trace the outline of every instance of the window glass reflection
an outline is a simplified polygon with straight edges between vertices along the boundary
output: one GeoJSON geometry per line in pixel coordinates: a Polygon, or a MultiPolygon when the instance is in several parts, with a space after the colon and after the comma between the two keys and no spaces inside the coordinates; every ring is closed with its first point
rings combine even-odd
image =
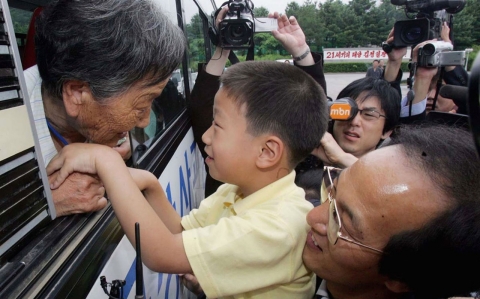
{"type": "Polygon", "coordinates": [[[182,112],[186,106],[185,98],[179,91],[173,76],[168,82],[163,91],[162,94],[153,101],[150,113],[150,124],[145,128],[134,128],[131,132],[132,155],[135,163],[148,149],[163,133],[168,127],[172,125],[175,120],[182,112]]]}
{"type": "MultiPolygon", "coordinates": [[[[186,106],[184,86],[184,77],[182,73],[183,66],[181,64],[172,74],[170,79],[164,89],[161,95],[154,100],[151,107],[149,125],[145,128],[135,128],[130,132],[133,162],[136,163],[153,144],[160,138],[167,128],[169,128],[178,117],[185,110],[186,106]]],[[[178,24],[175,0],[155,0],[157,3],[174,23],[178,24]]]]}
{"type": "MultiPolygon", "coordinates": [[[[206,62],[206,49],[205,41],[209,42],[208,37],[206,38],[203,28],[204,14],[199,14],[199,8],[194,0],[184,0],[184,19],[183,21],[188,44],[187,53],[187,65],[188,74],[183,74],[184,66],[180,65],[173,73],[162,94],[152,103],[152,107],[150,115],[150,124],[145,128],[136,128],[131,131],[131,141],[133,162],[137,163],[148,150],[174,122],[186,107],[184,79],[188,78],[190,90],[193,86],[198,72],[198,64],[206,62]]],[[[175,0],[155,0],[164,10],[174,22],[178,23],[176,9],[175,0]]],[[[210,0],[202,0],[198,3],[205,11],[205,15],[209,18],[214,9],[210,0]]]]}
{"type": "MultiPolygon", "coordinates": [[[[197,0],[197,2],[200,7],[207,15],[207,16],[211,16],[214,11],[215,11],[214,7],[212,3],[212,0],[197,0]]],[[[219,2],[221,3],[227,1],[227,0],[223,1],[219,2]]]]}
{"type": "MultiPolygon", "coordinates": [[[[193,88],[198,71],[198,63],[202,63],[206,61],[205,37],[203,30],[203,23],[198,7],[193,0],[185,0],[185,13],[186,31],[188,42],[189,77],[190,89],[193,88]]],[[[204,11],[206,8],[205,14],[209,19],[213,11],[213,7],[210,0],[198,1],[204,11]]],[[[206,40],[209,40],[207,36],[206,40]]]]}

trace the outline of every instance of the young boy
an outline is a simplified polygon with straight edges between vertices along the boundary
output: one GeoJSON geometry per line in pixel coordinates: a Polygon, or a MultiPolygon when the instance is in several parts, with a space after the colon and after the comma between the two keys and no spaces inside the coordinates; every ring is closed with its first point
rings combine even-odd
{"type": "Polygon", "coordinates": [[[283,63],[249,61],[233,65],[221,78],[222,86],[215,96],[213,124],[203,136],[209,171],[212,177],[225,183],[214,194],[203,200],[199,208],[181,218],[169,203],[156,177],[147,171],[127,168],[118,153],[108,147],[89,144],[74,144],[67,146],[55,157],[47,168],[49,175],[60,168],[60,174],[51,187],[56,189],[68,175],[75,171],[96,174],[101,178],[116,214],[130,242],[135,245],[134,222],[140,222],[142,241],[142,258],[146,266],[155,271],[167,273],[194,273],[208,298],[313,298],[315,278],[302,264],[302,254],[307,234],[306,214],[312,209],[312,204],[305,200],[305,192],[294,184],[294,166],[318,146],[327,126],[327,114],[326,97],[321,87],[301,69],[283,63]]]}

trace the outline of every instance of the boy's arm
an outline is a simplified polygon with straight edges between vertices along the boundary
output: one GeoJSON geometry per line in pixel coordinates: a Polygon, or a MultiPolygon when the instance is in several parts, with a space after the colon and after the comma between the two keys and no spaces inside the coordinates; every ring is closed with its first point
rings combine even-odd
{"type": "MultiPolygon", "coordinates": [[[[135,246],[135,222],[140,223],[142,256],[144,264],[153,271],[171,273],[191,273],[192,269],[186,256],[181,233],[173,234],[156,213],[153,207],[146,201],[120,155],[109,147],[95,144],[82,144],[78,143],[65,146],[60,153],[54,157],[47,167],[47,174],[59,170],[60,173],[56,181],[51,184],[52,189],[56,189],[69,174],[76,171],[93,174],[97,173],[103,183],[116,215],[124,231],[132,245],[135,246]]],[[[154,207],[160,209],[165,207],[168,201],[165,198],[154,207]]],[[[158,190],[153,190],[153,194],[158,194],[158,190]]],[[[154,186],[149,182],[147,186],[154,186]]]]}
{"type": "Polygon", "coordinates": [[[155,176],[151,173],[147,171],[139,169],[129,168],[130,173],[137,186],[143,194],[150,205],[163,222],[172,233],[181,233],[183,229],[180,223],[181,219],[180,216],[170,203],[163,189],[155,176]]]}

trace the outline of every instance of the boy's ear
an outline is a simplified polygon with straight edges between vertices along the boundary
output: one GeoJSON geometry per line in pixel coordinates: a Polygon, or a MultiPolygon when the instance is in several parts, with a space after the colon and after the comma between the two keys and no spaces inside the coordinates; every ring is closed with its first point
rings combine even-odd
{"type": "Polygon", "coordinates": [[[257,158],[257,166],[262,169],[270,167],[278,163],[282,158],[285,149],[283,141],[279,138],[275,136],[268,136],[265,140],[262,146],[260,154],[257,158]]]}
{"type": "Polygon", "coordinates": [[[395,293],[405,293],[410,291],[409,287],[404,283],[397,280],[387,279],[385,282],[386,287],[391,291],[395,293]]]}
{"type": "Polygon", "coordinates": [[[71,117],[77,117],[82,107],[86,102],[86,97],[91,97],[91,92],[88,84],[83,81],[75,80],[69,80],[63,84],[63,88],[62,92],[63,100],[66,112],[71,117]]]}

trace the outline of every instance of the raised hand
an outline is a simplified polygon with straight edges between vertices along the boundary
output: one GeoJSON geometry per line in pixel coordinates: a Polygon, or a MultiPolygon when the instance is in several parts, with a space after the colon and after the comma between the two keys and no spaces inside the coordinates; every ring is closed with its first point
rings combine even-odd
{"type": "Polygon", "coordinates": [[[269,17],[277,19],[278,25],[278,30],[273,30],[272,33],[273,35],[293,57],[297,57],[303,54],[309,48],[306,42],[305,34],[304,33],[294,16],[292,16],[289,18],[285,15],[281,15],[277,12],[269,13],[269,17]]]}

